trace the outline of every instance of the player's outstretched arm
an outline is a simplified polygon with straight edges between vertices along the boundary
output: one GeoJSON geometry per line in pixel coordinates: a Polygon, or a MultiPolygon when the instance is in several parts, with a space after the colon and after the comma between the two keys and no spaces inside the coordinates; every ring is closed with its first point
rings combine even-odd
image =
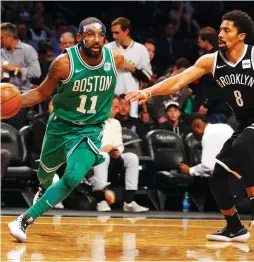
{"type": "Polygon", "coordinates": [[[125,98],[131,102],[138,100],[140,100],[139,104],[145,103],[151,96],[164,95],[174,93],[190,83],[198,79],[205,74],[212,72],[214,54],[207,54],[198,59],[194,65],[181,73],[175,76],[168,78],[161,82],[155,85],[148,88],[142,90],[132,91],[127,93],[125,98]]]}
{"type": "Polygon", "coordinates": [[[57,85],[61,79],[65,79],[68,77],[69,73],[69,68],[70,68],[68,55],[67,54],[63,54],[59,56],[52,62],[47,75],[44,81],[36,88],[28,91],[22,94],[22,107],[28,107],[40,103],[48,98],[55,90],[57,86],[57,85]]]}

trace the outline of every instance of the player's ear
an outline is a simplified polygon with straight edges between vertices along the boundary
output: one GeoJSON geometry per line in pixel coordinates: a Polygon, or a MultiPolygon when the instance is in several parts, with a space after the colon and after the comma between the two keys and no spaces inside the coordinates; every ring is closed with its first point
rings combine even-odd
{"type": "Polygon", "coordinates": [[[246,33],[240,33],[238,36],[238,37],[240,41],[244,41],[244,40],[246,37],[246,33]]]}

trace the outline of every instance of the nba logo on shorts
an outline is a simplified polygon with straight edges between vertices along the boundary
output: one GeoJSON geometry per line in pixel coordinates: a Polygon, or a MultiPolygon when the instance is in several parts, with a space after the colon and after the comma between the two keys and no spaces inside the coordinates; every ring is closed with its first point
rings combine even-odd
{"type": "Polygon", "coordinates": [[[107,61],[104,65],[104,69],[105,71],[109,71],[111,68],[111,64],[108,62],[107,61]]]}
{"type": "Polygon", "coordinates": [[[243,60],[242,63],[242,67],[243,69],[250,68],[251,68],[251,63],[250,59],[246,59],[248,60],[243,60]]]}

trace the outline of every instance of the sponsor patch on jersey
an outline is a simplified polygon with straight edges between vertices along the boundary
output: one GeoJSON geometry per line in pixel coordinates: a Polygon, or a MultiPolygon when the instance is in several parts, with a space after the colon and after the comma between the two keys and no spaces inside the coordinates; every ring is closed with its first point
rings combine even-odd
{"type": "Polygon", "coordinates": [[[242,63],[242,67],[243,69],[250,68],[251,68],[251,63],[250,59],[245,59],[247,60],[243,60],[242,63]]]}
{"type": "Polygon", "coordinates": [[[104,65],[104,69],[105,71],[109,71],[111,68],[111,64],[108,62],[107,61],[104,65]]]}

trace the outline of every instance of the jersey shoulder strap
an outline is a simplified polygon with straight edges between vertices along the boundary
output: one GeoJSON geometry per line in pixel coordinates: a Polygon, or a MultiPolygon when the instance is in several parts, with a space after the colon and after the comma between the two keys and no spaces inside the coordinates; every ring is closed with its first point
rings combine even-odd
{"type": "Polygon", "coordinates": [[[68,83],[72,77],[73,75],[74,70],[74,66],[75,62],[74,64],[73,53],[73,47],[68,47],[70,48],[66,48],[63,52],[63,53],[67,53],[69,57],[70,63],[70,69],[69,76],[65,79],[61,81],[64,84],[68,83]]]}
{"type": "Polygon", "coordinates": [[[212,75],[214,76],[216,68],[218,57],[218,51],[216,51],[215,53],[214,51],[214,56],[212,70],[212,75]]]}

